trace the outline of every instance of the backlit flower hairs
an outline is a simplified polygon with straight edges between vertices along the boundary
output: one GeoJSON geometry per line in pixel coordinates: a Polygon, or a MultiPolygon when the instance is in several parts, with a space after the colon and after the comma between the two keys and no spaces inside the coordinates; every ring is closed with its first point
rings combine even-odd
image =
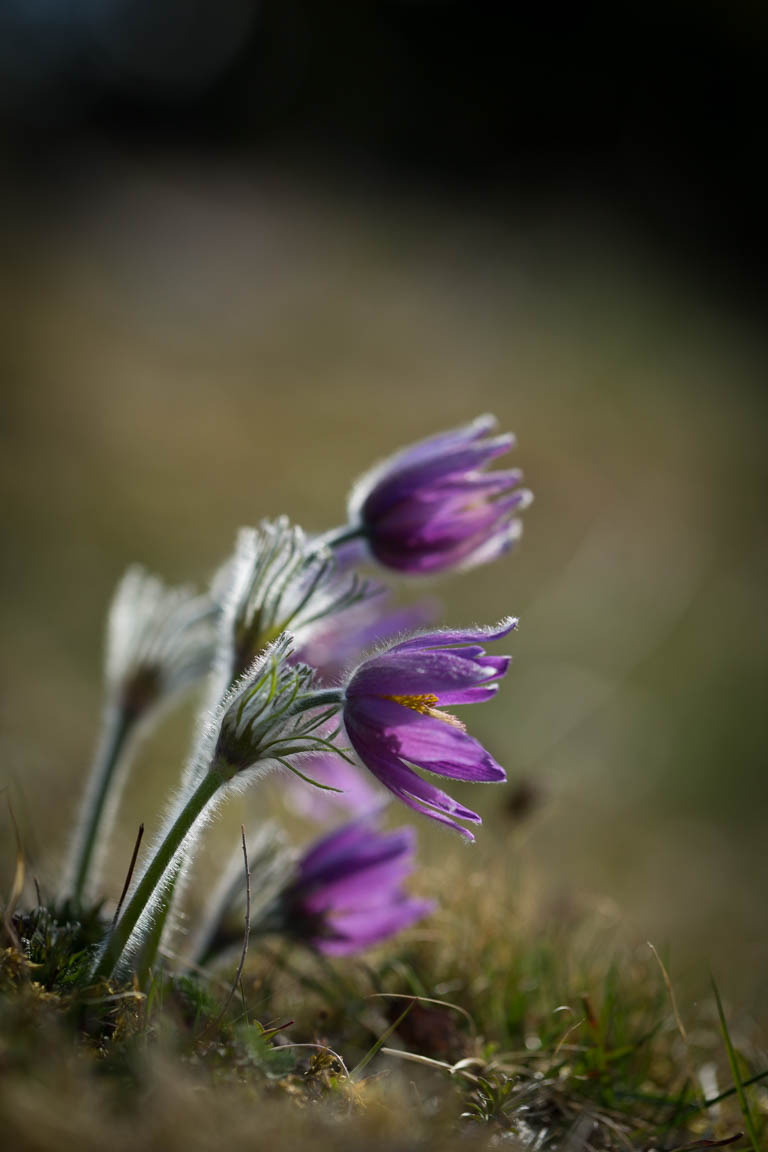
{"type": "Polygon", "coordinates": [[[129,568],[116,590],[108,615],[105,668],[105,695],[102,729],[83,804],[79,824],[72,844],[68,872],[71,895],[79,902],[91,896],[104,848],[112,826],[131,756],[142,733],[146,734],[161,715],[163,708],[208,673],[214,655],[218,606],[214,599],[186,587],[169,587],[137,565],[129,568]]]}
{"type": "MultiPolygon", "coordinates": [[[[466,782],[502,782],[505,771],[472,735],[452,709],[493,698],[508,668],[510,658],[486,653],[485,644],[507,636],[517,623],[510,617],[494,628],[424,629],[434,607],[394,608],[385,589],[353,571],[352,558],[375,560],[381,568],[425,575],[463,569],[497,558],[520,533],[519,511],[531,500],[517,470],[487,471],[488,465],[512,446],[511,436],[490,437],[493,418],[482,417],[471,424],[406,448],[370,472],[353,488],[347,524],[313,539],[283,517],[240,532],[233,556],[218,573],[207,597],[168,588],[139,569],[131,569],[116,593],[109,624],[104,729],[73,848],[68,895],[76,906],[90,897],[126,771],[132,738],[166,701],[207,673],[209,687],[191,753],[158,840],[139,872],[93,963],[92,977],[107,979],[141,957],[141,973],[151,970],[171,903],[180,899],[185,873],[202,828],[225,796],[278,769],[301,784],[304,811],[324,819],[335,811],[323,798],[340,797],[355,819],[324,836],[286,868],[282,838],[257,830],[258,866],[254,879],[254,932],[278,932],[328,954],[350,953],[378,942],[428,914],[432,904],[410,896],[403,885],[414,864],[413,830],[381,831],[382,798],[392,795],[409,808],[474,840],[466,824],[480,824],[480,817],[426,779],[422,772],[466,782]]],[[[220,886],[198,932],[197,961],[215,953],[238,890],[220,886]]]]}

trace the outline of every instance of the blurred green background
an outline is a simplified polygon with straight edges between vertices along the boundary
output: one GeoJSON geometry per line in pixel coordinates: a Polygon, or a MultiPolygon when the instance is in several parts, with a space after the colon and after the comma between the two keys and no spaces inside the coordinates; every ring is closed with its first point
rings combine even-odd
{"type": "MultiPolygon", "coordinates": [[[[0,283],[0,361],[3,390],[1,481],[5,522],[2,570],[2,781],[20,825],[31,872],[54,889],[98,727],[103,620],[112,589],[125,567],[137,559],[172,581],[204,581],[230,549],[238,526],[284,511],[312,531],[340,523],[349,483],[374,460],[409,441],[491,410],[519,439],[516,457],[536,495],[518,551],[489,568],[432,586],[450,622],[494,621],[509,612],[521,616],[510,677],[497,703],[472,716],[472,727],[507,767],[512,784],[470,793],[487,819],[477,850],[422,827],[425,857],[436,871],[445,852],[463,853],[470,871],[490,853],[507,857],[513,885],[554,919],[575,903],[624,928],[630,938],[670,946],[675,975],[695,993],[713,969],[745,1010],[765,1014],[766,683],[768,550],[765,533],[765,336],[748,314],[621,223],[577,205],[478,210],[418,192],[360,194],[287,167],[115,153],[90,156],[72,185],[41,207],[18,196],[4,197],[0,283]]],[[[108,876],[110,896],[117,896],[138,820],[151,827],[185,753],[190,707],[167,722],[142,755],[124,803],[108,876]]],[[[15,858],[10,823],[3,803],[0,869],[6,891],[15,858]]],[[[411,599],[426,590],[410,582],[402,594],[411,599]]]]}

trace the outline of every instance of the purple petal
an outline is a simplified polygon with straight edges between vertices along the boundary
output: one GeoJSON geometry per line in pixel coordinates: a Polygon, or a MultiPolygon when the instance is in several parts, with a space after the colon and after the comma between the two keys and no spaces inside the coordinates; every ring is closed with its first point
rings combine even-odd
{"type": "Polygon", "coordinates": [[[419,460],[423,456],[460,444],[470,443],[479,439],[493,431],[497,425],[497,419],[492,414],[483,414],[467,424],[426,438],[404,449],[390,457],[390,462],[419,460]]]}
{"type": "Polygon", "coordinates": [[[456,570],[462,572],[493,562],[511,548],[520,538],[523,529],[522,520],[514,519],[503,526],[493,533],[460,561],[456,570]]]}
{"type": "MultiPolygon", "coordinates": [[[[440,650],[440,656],[447,655],[454,659],[465,660],[477,669],[483,669],[482,683],[487,683],[501,679],[507,672],[512,658],[508,656],[494,656],[486,655],[483,649],[476,646],[458,646],[440,650]]],[[[456,702],[445,693],[440,698],[444,704],[456,702]]]]}
{"type": "Polygon", "coordinates": [[[511,435],[502,435],[476,443],[460,443],[424,452],[418,459],[414,458],[395,467],[376,482],[365,499],[360,510],[364,523],[374,522],[393,504],[412,494],[416,490],[425,488],[444,478],[468,472],[473,472],[489,463],[492,459],[509,451],[515,441],[511,435]]]}
{"type": "Polygon", "coordinates": [[[316,938],[313,942],[318,950],[328,955],[345,955],[361,950],[393,935],[433,912],[435,903],[406,898],[388,906],[373,910],[345,911],[334,913],[328,916],[326,922],[336,936],[316,938]]]}
{"type": "Polygon", "coordinates": [[[520,484],[523,478],[523,473],[521,469],[501,469],[488,473],[467,473],[460,477],[447,477],[441,483],[441,488],[448,495],[452,490],[468,499],[474,500],[480,497],[489,497],[501,495],[520,484]]]}
{"type": "Polygon", "coordinates": [[[367,706],[361,718],[379,732],[390,748],[407,761],[436,774],[472,782],[500,782],[506,779],[505,772],[479,743],[464,731],[441,719],[418,712],[394,701],[381,700],[374,703],[366,701],[367,706]]]}
{"type": "Polygon", "coordinates": [[[379,522],[368,543],[375,555],[397,554],[398,550],[404,560],[410,561],[415,555],[435,566],[444,562],[446,552],[459,552],[463,555],[472,551],[503,523],[507,520],[507,512],[501,504],[477,503],[468,505],[464,500],[436,498],[434,505],[421,496],[396,505],[379,522]]]}
{"type": "Polygon", "coordinates": [[[494,416],[486,414],[463,426],[424,439],[393,454],[366,472],[357,482],[353,488],[349,503],[349,507],[353,520],[359,512],[366,498],[375,486],[398,469],[411,466],[440,453],[444,450],[472,443],[493,431],[497,423],[494,416]]]}
{"type": "Polygon", "coordinates": [[[450,530],[456,535],[460,530],[466,535],[487,530],[488,526],[508,517],[508,513],[526,500],[526,490],[509,491],[517,484],[521,474],[517,472],[500,472],[487,475],[478,474],[471,477],[464,475],[452,476],[430,485],[416,486],[397,501],[393,502],[377,517],[373,534],[377,543],[399,535],[410,548],[417,545],[416,533],[423,532],[428,539],[440,530],[446,535],[450,530]]]}
{"type": "Polygon", "coordinates": [[[469,840],[474,841],[473,834],[449,817],[453,816],[475,823],[483,822],[478,814],[460,805],[447,794],[419,776],[415,771],[403,764],[396,754],[380,739],[372,738],[370,733],[347,722],[347,731],[353,745],[363,761],[375,776],[407,806],[437,821],[448,825],[469,840]]]}
{"type": "Polygon", "coordinates": [[[405,855],[401,853],[389,858],[362,864],[350,862],[348,869],[330,881],[319,880],[316,888],[301,894],[302,906],[310,913],[315,914],[334,908],[340,908],[363,904],[367,906],[378,906],[382,903],[391,901],[393,893],[397,891],[413,870],[413,853],[405,855]]]}
{"type": "MultiPolygon", "coordinates": [[[[366,621],[361,620],[354,634],[354,656],[375,645],[424,625],[428,621],[434,619],[438,612],[437,601],[424,600],[415,604],[397,609],[388,608],[382,604],[383,610],[377,615],[370,613],[366,621]]],[[[346,645],[350,651],[352,645],[346,645]]]]}
{"type": "Polygon", "coordinates": [[[452,539],[444,538],[440,544],[430,542],[426,536],[409,538],[393,533],[383,537],[377,533],[367,541],[371,552],[382,565],[396,570],[425,575],[452,570],[460,572],[491,562],[509,550],[519,539],[522,533],[521,519],[508,520],[505,513],[494,516],[490,525],[460,534],[456,525],[452,539]]]}
{"type": "Polygon", "coordinates": [[[443,694],[438,703],[450,707],[467,704],[487,702],[498,693],[499,684],[494,682],[443,694]]]}
{"type": "Polygon", "coordinates": [[[392,651],[373,658],[364,664],[353,674],[346,691],[347,700],[358,701],[376,697],[431,694],[441,698],[451,692],[474,686],[497,678],[495,667],[487,668],[479,661],[467,660],[450,653],[426,650],[417,652],[392,651]]]}
{"type": "Polygon", "coordinates": [[[364,650],[409,630],[423,626],[437,615],[437,603],[430,600],[397,609],[388,604],[386,597],[374,597],[318,623],[298,649],[296,658],[316,668],[322,681],[330,683],[337,682],[342,673],[364,650]]]}
{"type": "Polygon", "coordinates": [[[427,576],[474,566],[473,555],[481,545],[480,540],[470,540],[462,539],[460,543],[455,543],[449,547],[423,547],[410,550],[403,547],[402,542],[398,541],[389,547],[380,541],[369,540],[371,554],[380,564],[391,569],[408,573],[427,576]]]}
{"type": "Polygon", "coordinates": [[[495,626],[478,626],[462,630],[454,630],[424,631],[392,646],[388,652],[405,651],[416,649],[435,649],[450,648],[451,646],[493,641],[504,637],[517,627],[519,619],[512,617],[505,617],[495,626]]]}
{"type": "Polygon", "coordinates": [[[351,853],[375,831],[375,824],[374,820],[366,821],[363,817],[331,832],[314,843],[312,847],[302,858],[300,866],[300,876],[303,881],[310,882],[322,874],[324,869],[346,854],[351,853]]]}
{"type": "Polygon", "coordinates": [[[300,867],[299,885],[322,883],[326,885],[348,876],[353,871],[368,869],[401,857],[410,859],[414,853],[415,841],[413,829],[404,827],[389,833],[379,833],[376,829],[376,817],[354,821],[325,837],[303,857],[300,867]]]}

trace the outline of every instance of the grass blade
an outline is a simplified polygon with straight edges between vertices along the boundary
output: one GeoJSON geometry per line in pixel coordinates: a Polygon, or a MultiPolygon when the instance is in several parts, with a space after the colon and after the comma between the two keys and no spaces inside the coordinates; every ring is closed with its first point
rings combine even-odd
{"type": "Polygon", "coordinates": [[[398,1017],[375,1042],[362,1058],[350,1074],[351,1079],[356,1079],[359,1074],[363,1071],[378,1052],[387,1040],[396,1030],[412,1009],[415,1001],[410,1001],[403,1012],[398,1017]]]}
{"type": "Polygon", "coordinates": [[[748,1105],[735,1051],[730,1036],[718,988],[713,977],[712,986],[715,998],[723,1036],[739,1104],[753,1152],[761,1152],[757,1132],[748,1105]]]}

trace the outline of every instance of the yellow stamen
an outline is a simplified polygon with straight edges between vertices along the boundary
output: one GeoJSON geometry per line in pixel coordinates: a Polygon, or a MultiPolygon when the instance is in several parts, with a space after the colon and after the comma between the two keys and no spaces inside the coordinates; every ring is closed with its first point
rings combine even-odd
{"type": "Polygon", "coordinates": [[[428,715],[462,731],[466,731],[465,724],[452,714],[434,707],[438,702],[438,696],[431,694],[393,695],[384,695],[385,698],[424,715],[428,715]]]}

